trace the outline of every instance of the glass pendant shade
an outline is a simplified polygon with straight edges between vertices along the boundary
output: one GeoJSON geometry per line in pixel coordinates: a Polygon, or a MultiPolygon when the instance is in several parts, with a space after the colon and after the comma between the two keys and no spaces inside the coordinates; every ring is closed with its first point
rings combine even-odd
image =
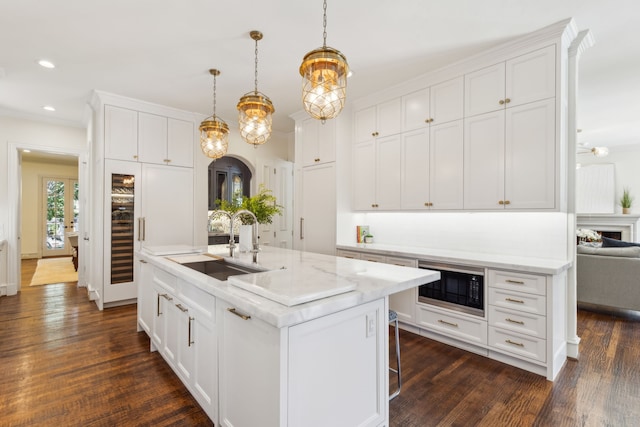
{"type": "Polygon", "coordinates": [[[265,95],[258,91],[258,41],[262,39],[264,35],[259,31],[255,30],[250,32],[250,36],[255,42],[254,91],[247,93],[241,97],[237,105],[239,113],[239,128],[241,136],[247,143],[254,145],[254,148],[267,142],[271,135],[272,129],[272,115],[276,111],[270,99],[265,95]]]}
{"type": "Polygon", "coordinates": [[[251,92],[246,94],[242,97],[237,105],[239,113],[239,128],[241,136],[246,142],[256,147],[267,142],[271,135],[272,129],[272,114],[276,111],[270,99],[260,92],[251,92]]]}
{"type": "Polygon", "coordinates": [[[346,97],[347,75],[349,70],[346,58],[342,53],[335,49],[326,46],[307,53],[304,58],[299,70],[302,77],[302,98],[304,108],[310,116],[323,121],[337,117],[344,107],[346,97]]]}
{"type": "Polygon", "coordinates": [[[199,128],[200,132],[200,142],[202,151],[206,156],[215,160],[220,158],[226,155],[228,148],[228,142],[229,128],[227,124],[223,121],[214,116],[210,120],[206,120],[201,123],[199,128]]]}
{"type": "Polygon", "coordinates": [[[199,127],[200,133],[200,143],[202,151],[206,156],[215,160],[220,158],[226,155],[228,147],[228,143],[229,127],[224,121],[216,116],[216,77],[220,75],[220,71],[216,69],[209,69],[210,74],[214,76],[213,93],[213,114],[202,122],[199,127]]]}

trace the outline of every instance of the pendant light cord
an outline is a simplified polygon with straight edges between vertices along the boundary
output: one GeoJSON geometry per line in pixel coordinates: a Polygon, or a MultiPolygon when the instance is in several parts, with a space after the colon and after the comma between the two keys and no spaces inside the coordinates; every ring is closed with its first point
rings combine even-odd
{"type": "Polygon", "coordinates": [[[214,73],[213,80],[213,117],[215,120],[216,116],[216,76],[214,73]]]}
{"type": "Polygon", "coordinates": [[[326,32],[327,20],[327,14],[326,12],[327,8],[327,4],[326,0],[324,0],[323,5],[323,48],[326,48],[327,30],[326,32]]]}
{"type": "Polygon", "coordinates": [[[254,84],[255,82],[255,87],[254,91],[256,95],[258,92],[258,39],[256,39],[255,42],[255,79],[254,84]]]}

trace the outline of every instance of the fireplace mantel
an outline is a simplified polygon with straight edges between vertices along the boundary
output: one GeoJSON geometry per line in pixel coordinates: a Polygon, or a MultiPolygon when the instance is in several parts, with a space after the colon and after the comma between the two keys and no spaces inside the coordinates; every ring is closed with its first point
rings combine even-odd
{"type": "Polygon", "coordinates": [[[639,242],[638,235],[638,222],[640,219],[640,214],[577,214],[577,227],[590,229],[598,231],[602,231],[621,232],[623,241],[639,242]]]}

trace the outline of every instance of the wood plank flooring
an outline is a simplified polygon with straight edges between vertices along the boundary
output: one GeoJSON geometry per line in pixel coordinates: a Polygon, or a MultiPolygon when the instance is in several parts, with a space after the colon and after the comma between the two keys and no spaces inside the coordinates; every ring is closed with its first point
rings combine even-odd
{"type": "MultiPolygon", "coordinates": [[[[136,333],[136,307],[132,305],[100,311],[87,298],[85,290],[71,283],[31,287],[25,284],[18,296],[0,298],[0,426],[209,426],[213,425],[158,353],[149,353],[149,341],[144,333],[136,333]]],[[[580,310],[578,314],[581,355],[579,361],[570,360],[553,384],[542,377],[401,330],[401,353],[404,385],[400,396],[390,402],[390,423],[391,427],[467,426],[636,426],[640,419],[640,322],[633,319],[580,310]]],[[[30,282],[28,262],[23,264],[23,281],[30,282]]]]}

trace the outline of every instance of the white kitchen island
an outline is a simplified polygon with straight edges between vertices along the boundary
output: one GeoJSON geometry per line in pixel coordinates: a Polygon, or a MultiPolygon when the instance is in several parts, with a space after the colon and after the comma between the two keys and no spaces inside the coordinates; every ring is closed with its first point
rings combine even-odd
{"type": "Polygon", "coordinates": [[[216,425],[239,427],[250,426],[388,426],[388,295],[439,279],[439,272],[268,247],[262,248],[256,265],[251,263],[251,254],[237,254],[230,262],[266,271],[229,277],[226,281],[217,280],[181,264],[206,260],[213,256],[228,257],[228,249],[223,246],[210,246],[205,254],[171,254],[171,248],[144,250],[136,254],[139,290],[138,299],[138,327],[151,337],[151,350],[157,350],[182,380],[216,425]]]}

